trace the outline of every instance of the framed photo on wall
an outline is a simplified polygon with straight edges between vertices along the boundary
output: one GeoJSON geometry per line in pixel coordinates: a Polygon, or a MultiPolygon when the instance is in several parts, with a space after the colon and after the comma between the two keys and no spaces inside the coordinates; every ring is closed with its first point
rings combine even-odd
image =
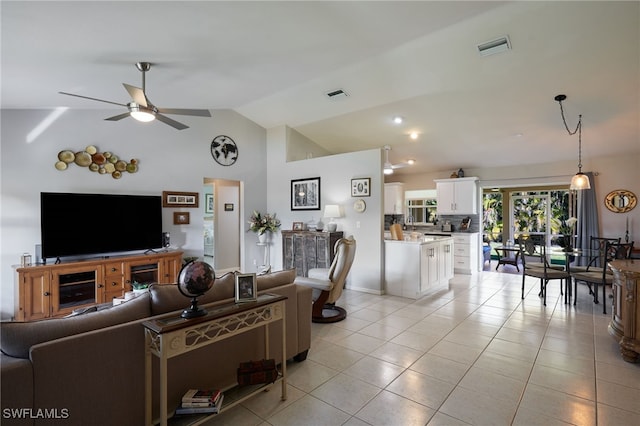
{"type": "Polygon", "coordinates": [[[257,288],[256,273],[236,273],[235,276],[235,302],[238,303],[256,301],[257,299],[257,288]]]}
{"type": "Polygon", "coordinates": [[[213,194],[205,194],[205,213],[209,214],[213,214],[214,212],[214,198],[213,194]]]}
{"type": "Polygon", "coordinates": [[[188,212],[174,212],[173,215],[173,220],[174,224],[178,225],[189,224],[190,222],[190,213],[188,212]]]}
{"type": "Polygon", "coordinates": [[[369,197],[370,195],[371,178],[357,178],[355,179],[351,179],[351,197],[369,197]]]}
{"type": "Polygon", "coordinates": [[[187,192],[167,191],[163,191],[162,200],[163,207],[178,207],[197,208],[199,205],[199,193],[195,192],[187,192]]]}
{"type": "Polygon", "coordinates": [[[321,208],[320,177],[291,180],[291,210],[320,210],[321,208]]]}

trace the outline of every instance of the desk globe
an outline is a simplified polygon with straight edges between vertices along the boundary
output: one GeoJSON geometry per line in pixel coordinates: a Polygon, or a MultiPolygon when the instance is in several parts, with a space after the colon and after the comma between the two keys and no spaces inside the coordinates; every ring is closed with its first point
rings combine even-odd
{"type": "Polygon", "coordinates": [[[182,312],[181,317],[186,318],[193,318],[206,315],[207,311],[197,306],[197,298],[207,292],[213,286],[215,279],[215,273],[213,267],[206,262],[198,261],[192,261],[183,266],[178,277],[178,290],[186,297],[191,298],[191,306],[182,312]]]}

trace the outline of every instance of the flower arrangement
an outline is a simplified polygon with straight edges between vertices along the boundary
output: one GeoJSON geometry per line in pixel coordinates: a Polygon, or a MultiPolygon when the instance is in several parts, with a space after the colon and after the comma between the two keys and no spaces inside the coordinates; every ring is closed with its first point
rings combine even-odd
{"type": "Polygon", "coordinates": [[[560,222],[559,232],[562,236],[559,242],[567,251],[571,250],[573,245],[573,240],[575,233],[574,228],[577,222],[577,218],[573,217],[570,217],[560,222]]]}
{"type": "Polygon", "coordinates": [[[248,223],[250,224],[249,230],[257,233],[262,236],[266,231],[272,232],[276,232],[281,225],[280,220],[276,218],[276,215],[267,213],[266,214],[262,214],[254,210],[248,223]]]}

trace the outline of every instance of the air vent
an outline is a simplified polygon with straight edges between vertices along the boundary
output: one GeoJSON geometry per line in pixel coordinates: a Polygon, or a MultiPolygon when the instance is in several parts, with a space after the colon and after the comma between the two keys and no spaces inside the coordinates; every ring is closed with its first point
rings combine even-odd
{"type": "Polygon", "coordinates": [[[486,56],[506,51],[511,49],[511,45],[508,36],[504,36],[478,45],[477,48],[481,56],[486,56]]]}
{"type": "Polygon", "coordinates": [[[330,99],[338,99],[345,98],[349,96],[348,93],[341,89],[337,89],[327,92],[326,91],[326,96],[330,99]]]}

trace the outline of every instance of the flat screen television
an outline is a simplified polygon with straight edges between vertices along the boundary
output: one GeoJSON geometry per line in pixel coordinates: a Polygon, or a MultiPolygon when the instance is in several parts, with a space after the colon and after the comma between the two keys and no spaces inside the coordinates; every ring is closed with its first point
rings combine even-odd
{"type": "Polygon", "coordinates": [[[161,248],[162,244],[162,207],[161,196],[102,194],[41,192],[41,223],[42,255],[43,259],[134,251],[161,248]]]}

